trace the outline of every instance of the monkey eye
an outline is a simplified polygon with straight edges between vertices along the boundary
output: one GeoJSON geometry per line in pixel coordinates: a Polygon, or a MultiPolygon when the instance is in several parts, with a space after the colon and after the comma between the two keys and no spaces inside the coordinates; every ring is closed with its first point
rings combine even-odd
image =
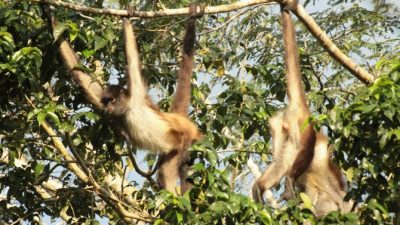
{"type": "Polygon", "coordinates": [[[116,99],[112,97],[105,97],[103,98],[102,98],[101,102],[105,105],[109,105],[107,104],[111,103],[115,102],[116,99]]]}

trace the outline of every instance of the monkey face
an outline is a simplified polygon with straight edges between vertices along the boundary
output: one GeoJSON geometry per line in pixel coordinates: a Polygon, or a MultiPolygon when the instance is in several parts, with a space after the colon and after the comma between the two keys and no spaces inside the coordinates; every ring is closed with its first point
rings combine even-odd
{"type": "Polygon", "coordinates": [[[121,115],[125,114],[128,109],[127,105],[127,101],[126,92],[121,86],[115,85],[110,85],[108,88],[103,91],[101,99],[101,102],[104,106],[105,112],[109,114],[116,115],[121,115]]]}

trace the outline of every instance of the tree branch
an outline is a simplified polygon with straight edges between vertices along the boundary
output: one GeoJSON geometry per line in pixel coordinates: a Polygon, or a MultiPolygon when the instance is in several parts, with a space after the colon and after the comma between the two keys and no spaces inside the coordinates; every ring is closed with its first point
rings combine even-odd
{"type": "MultiPolygon", "coordinates": [[[[104,15],[117,16],[147,18],[151,18],[173,16],[178,16],[185,15],[189,14],[189,8],[166,9],[158,11],[134,11],[130,13],[126,10],[96,8],[79,5],[73,3],[69,3],[57,0],[17,0],[23,2],[42,3],[59,7],[62,7],[85,13],[89,13],[100,14],[104,15]]],[[[207,6],[204,10],[204,14],[210,14],[223,13],[237,10],[251,6],[266,4],[272,4],[276,3],[272,0],[249,0],[247,1],[243,1],[227,4],[216,6],[207,6]]]]}

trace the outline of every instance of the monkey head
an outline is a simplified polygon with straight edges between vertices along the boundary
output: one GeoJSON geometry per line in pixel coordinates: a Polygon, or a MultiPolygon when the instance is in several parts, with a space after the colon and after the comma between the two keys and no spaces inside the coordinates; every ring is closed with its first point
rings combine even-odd
{"type": "Polygon", "coordinates": [[[128,110],[129,109],[128,104],[128,100],[127,91],[122,87],[118,85],[109,85],[103,92],[101,98],[101,102],[104,106],[104,109],[106,113],[114,115],[121,115],[125,114],[128,110]]]}

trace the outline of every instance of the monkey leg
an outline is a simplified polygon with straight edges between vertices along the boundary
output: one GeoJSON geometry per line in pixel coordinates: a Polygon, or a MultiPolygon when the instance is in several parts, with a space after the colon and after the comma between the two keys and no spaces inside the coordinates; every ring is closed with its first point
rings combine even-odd
{"type": "Polygon", "coordinates": [[[192,183],[187,180],[187,176],[189,168],[190,163],[191,164],[188,160],[188,153],[185,149],[184,151],[180,151],[179,157],[180,157],[179,173],[181,188],[181,194],[183,195],[184,193],[192,188],[192,183]]]}
{"type": "Polygon", "coordinates": [[[177,189],[176,191],[177,182],[179,178],[179,170],[181,155],[180,157],[180,152],[176,150],[174,150],[168,153],[162,153],[160,157],[160,161],[157,180],[160,187],[165,189],[176,195],[178,194],[177,189]]]}
{"type": "Polygon", "coordinates": [[[273,187],[277,185],[287,171],[287,169],[284,164],[273,162],[267,169],[259,179],[257,180],[252,189],[253,199],[258,202],[262,202],[265,203],[263,196],[266,190],[268,190],[273,187]]]}

